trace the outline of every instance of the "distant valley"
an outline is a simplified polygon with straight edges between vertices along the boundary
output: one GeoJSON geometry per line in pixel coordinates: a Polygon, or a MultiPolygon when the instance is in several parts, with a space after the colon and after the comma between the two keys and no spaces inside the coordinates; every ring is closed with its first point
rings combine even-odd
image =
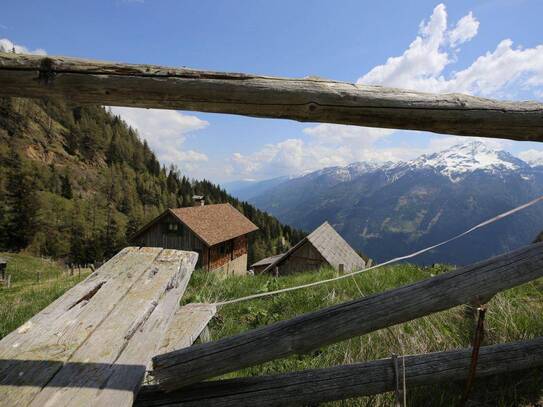
{"type": "MultiPolygon", "coordinates": [[[[298,177],[285,177],[259,182],[247,182],[237,189],[228,189],[230,193],[253,204],[277,217],[281,221],[309,232],[327,219],[354,247],[376,260],[381,261],[425,247],[450,237],[484,220],[543,194],[543,167],[531,165],[504,151],[496,150],[477,140],[468,143],[457,145],[440,152],[421,156],[412,161],[393,163],[356,163],[343,167],[330,167],[298,177]]],[[[455,242],[415,259],[419,264],[442,263],[464,264],[483,259],[531,242],[543,228],[543,206],[537,205],[520,213],[491,225],[455,242]]]]}

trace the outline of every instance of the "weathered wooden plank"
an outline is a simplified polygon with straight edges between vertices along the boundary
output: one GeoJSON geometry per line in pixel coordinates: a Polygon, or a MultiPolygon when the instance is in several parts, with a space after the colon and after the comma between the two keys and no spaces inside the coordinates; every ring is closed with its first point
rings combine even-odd
{"type": "Polygon", "coordinates": [[[260,76],[236,73],[214,72],[145,65],[134,65],[93,61],[62,57],[50,57],[2,53],[0,57],[0,96],[36,97],[63,96],[79,103],[202,111],[287,119],[305,122],[325,122],[373,127],[420,130],[439,133],[539,141],[543,139],[543,105],[535,102],[512,102],[491,100],[459,94],[434,94],[326,80],[316,78],[294,79],[260,76]]]}
{"type": "Polygon", "coordinates": [[[161,250],[156,248],[150,249],[126,248],[102,267],[15,331],[9,334],[0,341],[0,397],[6,405],[27,405],[58,371],[61,367],[103,321],[121,300],[129,288],[146,270],[150,266],[161,250]],[[36,362],[29,365],[27,361],[36,362]]]}
{"type": "Polygon", "coordinates": [[[543,276],[543,242],[527,247],[403,287],[340,304],[294,318],[213,342],[198,345],[153,357],[153,374],[163,389],[170,391],[225,373],[293,354],[301,354],[326,345],[470,302],[476,298],[486,298],[498,292],[543,276]]]}
{"type": "MultiPolygon", "coordinates": [[[[389,358],[374,361],[330,368],[308,370],[279,375],[250,377],[206,382],[196,384],[172,393],[161,392],[157,386],[144,387],[139,394],[135,406],[140,407],[163,406],[177,406],[181,407],[204,406],[222,407],[231,406],[261,406],[314,405],[318,403],[381,393],[394,390],[396,386],[393,361],[389,358]]],[[[408,356],[405,357],[405,375],[408,390],[415,387],[465,379],[468,373],[471,359],[471,348],[451,351],[408,356]]],[[[481,347],[477,368],[477,378],[543,366],[543,337],[534,340],[481,347]]],[[[403,376],[403,361],[400,361],[399,373],[403,376]]]]}
{"type": "Polygon", "coordinates": [[[170,327],[175,321],[180,299],[185,291],[197,261],[197,254],[184,252],[182,259],[181,272],[172,280],[171,287],[148,319],[129,342],[127,347],[115,363],[108,381],[95,400],[93,404],[107,406],[130,405],[138,391],[144,376],[134,369],[129,370],[124,367],[129,364],[146,362],[146,371],[150,369],[152,356],[157,354],[157,350],[163,342],[164,338],[170,327]],[[126,391],[131,392],[126,395],[126,391]],[[117,389],[125,389],[120,391],[117,389]]]}
{"type": "Polygon", "coordinates": [[[162,339],[163,333],[177,308],[177,304],[196,262],[197,254],[156,248],[128,248],[98,270],[81,285],[89,285],[89,279],[94,285],[90,292],[82,289],[79,284],[20,329],[0,342],[0,395],[4,405],[111,405],[110,400],[114,400],[122,405],[130,404],[144,374],[151,357],[162,339]]]}
{"type": "MultiPolygon", "coordinates": [[[[76,352],[70,357],[70,363],[61,369],[33,401],[31,405],[38,407],[54,400],[54,406],[85,405],[98,405],[109,406],[113,404],[128,405],[133,402],[133,395],[144,377],[146,366],[162,337],[162,333],[177,308],[176,303],[168,303],[168,307],[157,308],[164,295],[182,277],[186,284],[195,265],[196,255],[191,253],[194,259],[190,267],[183,268],[180,275],[180,266],[187,253],[174,250],[163,250],[146,272],[127,293],[111,313],[76,352]],[[115,367],[118,362],[120,369],[115,367]],[[98,369],[95,364],[101,364],[98,369]],[[103,391],[104,385],[107,390],[103,391]]],[[[177,303],[181,297],[177,295],[177,303]]]]}
{"type": "Polygon", "coordinates": [[[179,308],[174,317],[168,329],[160,346],[155,354],[160,354],[187,347],[193,344],[216,313],[216,306],[212,304],[192,303],[179,308]]]}

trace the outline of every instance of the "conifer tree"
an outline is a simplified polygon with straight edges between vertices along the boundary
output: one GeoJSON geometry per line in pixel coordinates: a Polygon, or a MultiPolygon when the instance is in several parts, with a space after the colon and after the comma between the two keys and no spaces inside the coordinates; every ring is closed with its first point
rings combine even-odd
{"type": "Polygon", "coordinates": [[[35,220],[37,208],[37,200],[35,192],[35,185],[32,177],[26,170],[23,165],[22,158],[12,145],[8,166],[9,170],[6,191],[5,235],[12,248],[19,250],[25,248],[29,243],[35,231],[35,220]]]}
{"type": "Polygon", "coordinates": [[[61,176],[61,196],[62,196],[67,199],[71,199],[73,198],[73,194],[72,187],[68,174],[67,173],[61,176]]]}

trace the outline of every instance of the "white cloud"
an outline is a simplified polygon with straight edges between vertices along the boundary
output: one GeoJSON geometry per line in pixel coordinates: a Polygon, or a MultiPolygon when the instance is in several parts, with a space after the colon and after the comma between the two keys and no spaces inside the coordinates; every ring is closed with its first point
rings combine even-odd
{"type": "Polygon", "coordinates": [[[34,50],[30,50],[24,46],[16,44],[6,38],[0,38],[0,51],[5,52],[12,52],[14,49],[16,53],[30,54],[43,55],[47,55],[46,51],[40,48],[34,50]]]}
{"type": "Polygon", "coordinates": [[[188,133],[207,127],[209,123],[192,115],[187,115],[177,111],[169,110],[147,109],[120,107],[110,107],[111,111],[115,114],[120,116],[126,123],[138,131],[138,132],[148,143],[151,148],[157,155],[161,162],[168,164],[173,163],[183,170],[190,172],[196,168],[196,164],[203,161],[207,161],[208,157],[204,154],[193,150],[185,150],[183,145],[186,139],[188,133]]]}
{"type": "Polygon", "coordinates": [[[543,165],[543,151],[541,150],[530,149],[518,153],[517,155],[518,157],[531,165],[543,165]]]}
{"type": "Polygon", "coordinates": [[[456,47],[456,46],[468,41],[475,37],[478,31],[479,25],[479,21],[474,18],[472,12],[469,12],[466,16],[462,17],[457,23],[454,29],[453,29],[448,32],[448,39],[451,47],[456,47]]]}
{"type": "Polygon", "coordinates": [[[508,96],[507,88],[515,87],[531,91],[535,97],[539,95],[543,86],[543,45],[525,49],[513,47],[513,41],[509,39],[502,40],[493,51],[479,57],[467,68],[447,75],[445,71],[447,67],[457,61],[454,47],[472,39],[477,34],[479,23],[471,12],[459,20],[453,29],[447,29],[447,13],[444,5],[440,4],[434,10],[428,23],[421,22],[418,36],[401,56],[389,58],[385,64],[375,67],[359,79],[357,83],[390,86],[433,92],[459,92],[493,97],[508,96]]]}
{"type": "Polygon", "coordinates": [[[327,123],[311,127],[305,128],[302,132],[313,137],[321,144],[334,144],[348,141],[353,142],[361,147],[369,146],[379,139],[392,133],[395,130],[375,128],[368,128],[356,126],[325,124],[327,123]]]}
{"type": "Polygon", "coordinates": [[[458,91],[467,93],[498,97],[504,95],[510,98],[512,91],[505,93],[513,88],[530,91],[535,97],[539,96],[543,86],[543,45],[539,45],[533,48],[524,49],[520,48],[513,48],[513,41],[506,39],[499,43],[495,50],[479,57],[471,66],[454,74],[450,80],[443,83],[443,91],[458,91]]]}
{"type": "Polygon", "coordinates": [[[356,83],[383,85],[395,87],[432,91],[443,81],[442,73],[449,62],[449,55],[442,47],[447,41],[447,13],[444,5],[440,4],[434,10],[428,22],[422,21],[419,28],[419,34],[404,53],[400,56],[388,58],[387,63],[375,67],[359,79],[356,83]]]}
{"type": "Polygon", "coordinates": [[[330,166],[345,165],[355,161],[387,161],[399,158],[392,150],[385,153],[372,149],[373,142],[393,132],[392,130],[382,129],[374,129],[352,126],[345,126],[324,124],[304,129],[304,133],[309,136],[306,141],[298,138],[288,139],[275,144],[268,144],[258,151],[247,155],[236,153],[231,158],[232,172],[243,177],[267,178],[285,174],[297,174],[330,166]]]}

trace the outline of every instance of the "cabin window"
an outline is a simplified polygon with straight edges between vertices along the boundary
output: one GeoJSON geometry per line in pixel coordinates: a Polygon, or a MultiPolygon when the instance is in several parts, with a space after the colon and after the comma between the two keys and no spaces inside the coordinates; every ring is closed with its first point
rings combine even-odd
{"type": "Polygon", "coordinates": [[[180,234],[182,231],[182,225],[172,222],[170,222],[165,225],[166,232],[172,234],[180,234]]]}

